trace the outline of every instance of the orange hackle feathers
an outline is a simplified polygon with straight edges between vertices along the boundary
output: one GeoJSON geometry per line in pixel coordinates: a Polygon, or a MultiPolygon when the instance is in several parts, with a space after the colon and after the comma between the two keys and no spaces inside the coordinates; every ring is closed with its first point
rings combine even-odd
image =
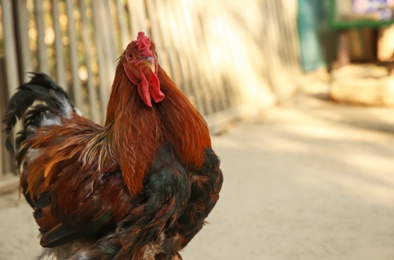
{"type": "Polygon", "coordinates": [[[211,142],[208,127],[204,119],[193,106],[183,93],[176,87],[175,83],[171,80],[163,69],[159,65],[159,71],[158,76],[162,85],[162,89],[166,97],[166,102],[158,103],[158,113],[160,113],[165,127],[165,137],[168,138],[175,147],[181,160],[192,167],[200,167],[204,160],[204,148],[211,148],[211,142]]]}

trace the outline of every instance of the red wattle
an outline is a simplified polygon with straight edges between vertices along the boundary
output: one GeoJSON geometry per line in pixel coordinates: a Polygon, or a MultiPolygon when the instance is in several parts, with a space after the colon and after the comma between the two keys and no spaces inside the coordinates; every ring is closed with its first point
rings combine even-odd
{"type": "Polygon", "coordinates": [[[160,89],[160,82],[157,76],[154,72],[150,71],[149,74],[149,78],[147,79],[146,75],[143,70],[143,67],[140,68],[140,79],[138,79],[127,69],[125,65],[124,64],[124,68],[127,76],[131,82],[137,85],[137,89],[140,96],[145,105],[149,106],[147,107],[152,107],[152,98],[155,103],[157,103],[163,100],[165,96],[163,92],[160,89]]]}
{"type": "Polygon", "coordinates": [[[153,99],[155,103],[157,103],[163,100],[165,96],[163,92],[161,92],[160,87],[160,82],[156,74],[152,72],[149,77],[150,79],[150,87],[151,85],[150,92],[151,96],[153,99]]]}
{"type": "Polygon", "coordinates": [[[138,85],[138,91],[140,96],[142,100],[148,107],[152,107],[151,97],[149,89],[149,84],[141,67],[140,72],[141,81],[138,85]]]}

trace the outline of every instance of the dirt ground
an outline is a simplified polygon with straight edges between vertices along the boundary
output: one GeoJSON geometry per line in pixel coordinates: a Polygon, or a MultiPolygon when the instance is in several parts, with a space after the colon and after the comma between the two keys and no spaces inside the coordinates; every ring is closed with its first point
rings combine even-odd
{"type": "MultiPolygon", "coordinates": [[[[323,99],[320,92],[310,96],[300,95],[280,106],[268,110],[257,118],[235,124],[224,134],[213,137],[214,148],[222,159],[222,167],[225,177],[221,198],[209,218],[209,222],[183,252],[184,259],[234,260],[240,259],[255,260],[319,259],[374,260],[394,260],[394,109],[354,107],[336,104],[323,99]]],[[[36,227],[32,220],[31,211],[23,200],[18,201],[17,193],[0,197],[0,259],[34,259],[40,252],[36,227]]]]}

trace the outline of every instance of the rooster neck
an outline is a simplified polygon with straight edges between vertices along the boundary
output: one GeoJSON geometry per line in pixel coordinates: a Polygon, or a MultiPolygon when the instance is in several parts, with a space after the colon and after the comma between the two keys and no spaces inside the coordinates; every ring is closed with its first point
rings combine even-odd
{"type": "Polygon", "coordinates": [[[158,148],[166,142],[173,146],[181,162],[189,167],[198,168],[204,163],[205,148],[211,147],[210,138],[207,126],[204,120],[181,91],[177,88],[173,82],[159,66],[158,76],[160,81],[161,89],[165,95],[165,99],[149,108],[143,103],[134,84],[130,82],[123,72],[123,68],[118,66],[107,110],[106,127],[111,127],[108,136],[113,157],[120,166],[124,180],[131,194],[136,194],[142,191],[144,177],[157,155],[158,148]]]}
{"type": "Polygon", "coordinates": [[[211,147],[211,142],[208,127],[204,119],[193,106],[184,94],[177,88],[175,84],[168,76],[163,69],[159,65],[158,70],[158,75],[162,91],[165,95],[165,99],[161,102],[157,104],[157,111],[163,123],[163,139],[170,142],[174,146],[181,161],[190,167],[197,168],[201,167],[205,158],[205,149],[211,147]]]}
{"type": "Polygon", "coordinates": [[[139,111],[131,108],[124,110],[118,114],[113,124],[110,137],[114,155],[120,166],[124,180],[129,189],[130,193],[134,195],[143,190],[143,181],[145,174],[148,170],[156,154],[157,149],[160,145],[161,129],[159,123],[160,121],[155,118],[155,114],[150,111],[139,112],[138,114],[134,114],[134,111],[139,111]]]}
{"type": "Polygon", "coordinates": [[[142,101],[137,90],[137,86],[130,82],[123,70],[123,66],[118,65],[107,110],[107,116],[105,126],[110,128],[108,136],[108,141],[114,159],[119,164],[123,178],[131,194],[134,195],[142,191],[144,177],[156,155],[156,152],[161,143],[161,122],[153,108],[147,107],[142,101]]]}

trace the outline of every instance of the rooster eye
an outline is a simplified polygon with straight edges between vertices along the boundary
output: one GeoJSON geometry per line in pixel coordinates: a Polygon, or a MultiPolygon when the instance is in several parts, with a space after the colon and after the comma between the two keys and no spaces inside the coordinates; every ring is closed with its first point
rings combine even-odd
{"type": "Polygon", "coordinates": [[[131,59],[133,58],[133,55],[131,53],[127,56],[131,59]]]}

